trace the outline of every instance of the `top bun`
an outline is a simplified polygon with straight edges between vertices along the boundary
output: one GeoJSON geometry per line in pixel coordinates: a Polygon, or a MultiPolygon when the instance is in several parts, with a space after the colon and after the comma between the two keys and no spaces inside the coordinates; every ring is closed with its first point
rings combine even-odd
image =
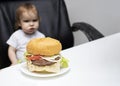
{"type": "Polygon", "coordinates": [[[39,55],[50,56],[54,55],[59,54],[60,50],[61,52],[62,46],[61,44],[58,40],[48,37],[44,38],[34,38],[29,41],[26,47],[28,53],[35,55],[39,55]]]}

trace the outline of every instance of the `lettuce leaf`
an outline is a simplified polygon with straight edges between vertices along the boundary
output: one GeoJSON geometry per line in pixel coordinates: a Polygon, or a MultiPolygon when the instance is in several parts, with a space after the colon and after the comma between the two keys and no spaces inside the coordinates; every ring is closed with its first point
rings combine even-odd
{"type": "Polygon", "coordinates": [[[61,68],[66,68],[70,65],[68,65],[69,60],[67,58],[63,57],[62,58],[60,62],[61,66],[61,68]]]}

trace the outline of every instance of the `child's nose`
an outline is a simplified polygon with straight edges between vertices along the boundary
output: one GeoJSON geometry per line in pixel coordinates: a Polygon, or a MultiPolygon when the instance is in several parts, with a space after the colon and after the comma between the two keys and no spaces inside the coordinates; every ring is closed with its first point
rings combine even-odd
{"type": "Polygon", "coordinates": [[[30,25],[34,25],[34,24],[31,20],[30,25]]]}

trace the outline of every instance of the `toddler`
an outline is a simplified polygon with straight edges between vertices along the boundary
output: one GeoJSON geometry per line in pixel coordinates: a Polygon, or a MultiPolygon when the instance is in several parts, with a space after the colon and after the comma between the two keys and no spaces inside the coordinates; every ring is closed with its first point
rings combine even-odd
{"type": "Polygon", "coordinates": [[[21,4],[16,11],[16,19],[15,28],[18,29],[18,30],[13,33],[7,41],[8,46],[9,44],[8,51],[8,55],[11,62],[11,65],[17,64],[19,62],[17,61],[23,62],[25,60],[24,55],[24,54],[26,51],[26,45],[30,39],[38,37],[41,38],[39,37],[44,37],[46,36],[42,33],[38,31],[40,19],[38,12],[36,8],[33,4],[29,3],[23,3],[25,4],[21,4]]]}

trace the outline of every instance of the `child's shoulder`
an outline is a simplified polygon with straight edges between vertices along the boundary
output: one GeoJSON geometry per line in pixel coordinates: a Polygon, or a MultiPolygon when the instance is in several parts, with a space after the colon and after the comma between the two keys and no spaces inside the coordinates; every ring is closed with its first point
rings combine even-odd
{"type": "Polygon", "coordinates": [[[20,29],[18,30],[17,30],[13,33],[15,34],[19,33],[23,33],[24,32],[20,29]]]}
{"type": "Polygon", "coordinates": [[[14,35],[18,35],[23,33],[23,31],[21,30],[17,30],[13,33],[11,34],[14,35]]]}
{"type": "Polygon", "coordinates": [[[36,34],[41,35],[39,36],[45,37],[45,35],[39,31],[36,31],[36,34]]]}

